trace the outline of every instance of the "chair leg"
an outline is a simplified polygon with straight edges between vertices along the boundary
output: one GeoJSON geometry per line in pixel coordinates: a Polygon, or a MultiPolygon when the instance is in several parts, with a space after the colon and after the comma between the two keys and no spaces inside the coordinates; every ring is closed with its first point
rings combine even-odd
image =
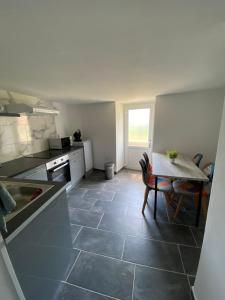
{"type": "Polygon", "coordinates": [[[166,192],[165,194],[164,192],[166,200],[168,205],[172,205],[173,201],[174,203],[175,197],[175,193],[173,192],[166,192]]]}
{"type": "Polygon", "coordinates": [[[144,214],[144,211],[147,203],[148,197],[148,196],[150,189],[147,185],[145,190],[144,197],[144,201],[142,209],[142,214],[144,214]]]}
{"type": "Polygon", "coordinates": [[[166,198],[167,205],[171,204],[171,202],[172,198],[171,200],[172,195],[170,193],[164,192],[165,200],[166,198]]]}
{"type": "Polygon", "coordinates": [[[199,198],[198,193],[196,196],[195,194],[193,199],[194,201],[194,205],[197,210],[199,198]]]}
{"type": "Polygon", "coordinates": [[[176,219],[177,215],[178,215],[183,204],[183,196],[180,196],[179,199],[176,209],[176,210],[173,216],[173,219],[176,219]]]}
{"type": "Polygon", "coordinates": [[[207,212],[208,210],[206,202],[206,198],[201,199],[203,200],[202,203],[202,209],[205,219],[207,216],[207,212]]]}
{"type": "MultiPolygon", "coordinates": [[[[205,219],[207,216],[208,207],[207,209],[206,199],[204,198],[202,198],[202,211],[204,215],[205,219]]],[[[193,201],[194,199],[194,205],[196,209],[197,209],[199,197],[198,196],[194,196],[193,201]]]]}

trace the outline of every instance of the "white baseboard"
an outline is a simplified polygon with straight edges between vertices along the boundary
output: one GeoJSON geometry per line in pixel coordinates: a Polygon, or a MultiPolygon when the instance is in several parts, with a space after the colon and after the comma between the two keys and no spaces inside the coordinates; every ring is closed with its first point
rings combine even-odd
{"type": "Polygon", "coordinates": [[[199,300],[198,299],[196,295],[194,288],[194,286],[191,287],[191,288],[193,296],[195,300],[199,300]]]}

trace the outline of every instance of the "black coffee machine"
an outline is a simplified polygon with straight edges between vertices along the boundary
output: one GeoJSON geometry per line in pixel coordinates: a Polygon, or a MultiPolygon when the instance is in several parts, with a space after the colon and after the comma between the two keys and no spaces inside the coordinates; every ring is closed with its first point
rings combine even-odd
{"type": "Polygon", "coordinates": [[[76,133],[73,134],[74,140],[74,142],[81,142],[82,140],[81,136],[81,132],[80,129],[76,129],[78,130],[74,132],[76,133]]]}

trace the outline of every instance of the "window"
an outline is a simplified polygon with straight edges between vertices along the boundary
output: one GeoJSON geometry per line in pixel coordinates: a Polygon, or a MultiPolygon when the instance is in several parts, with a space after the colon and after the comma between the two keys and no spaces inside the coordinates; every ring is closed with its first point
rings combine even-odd
{"type": "Polygon", "coordinates": [[[149,139],[149,126],[150,114],[150,110],[149,108],[145,108],[143,109],[129,109],[128,112],[128,146],[144,147],[148,147],[149,139]]]}

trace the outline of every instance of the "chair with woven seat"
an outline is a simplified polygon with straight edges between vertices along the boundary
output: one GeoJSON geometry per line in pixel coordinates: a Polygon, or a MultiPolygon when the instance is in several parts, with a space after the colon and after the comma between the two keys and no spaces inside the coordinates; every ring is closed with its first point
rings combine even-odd
{"type": "Polygon", "coordinates": [[[147,167],[147,171],[150,175],[152,172],[152,166],[151,166],[149,158],[147,153],[145,152],[144,151],[143,156],[147,167]]]}
{"type": "Polygon", "coordinates": [[[147,153],[145,152],[144,151],[143,156],[146,164],[148,167],[149,162],[149,158],[147,153]]]}
{"type": "MultiPolygon", "coordinates": [[[[151,169],[151,165],[149,162],[149,169],[146,163],[142,158],[139,162],[141,166],[142,172],[142,176],[143,182],[145,185],[146,186],[144,196],[144,200],[142,210],[143,215],[147,202],[149,193],[151,190],[155,190],[155,177],[156,176],[152,175],[151,169]]],[[[173,188],[171,183],[169,179],[161,177],[158,177],[157,190],[162,192],[166,194],[169,193],[173,192],[173,188]]]]}
{"type": "MultiPolygon", "coordinates": [[[[191,181],[177,180],[172,183],[175,194],[179,194],[180,195],[177,206],[176,210],[173,217],[175,219],[179,213],[181,208],[184,204],[183,199],[184,196],[187,196],[193,198],[195,206],[196,208],[198,203],[199,195],[200,191],[201,193],[201,188],[200,183],[196,181],[191,181]]],[[[205,218],[207,215],[207,206],[206,201],[208,198],[210,194],[211,190],[211,185],[213,177],[214,169],[214,163],[208,163],[202,170],[209,179],[210,180],[203,185],[202,196],[202,207],[205,218]]]]}
{"type": "Polygon", "coordinates": [[[195,154],[193,158],[192,157],[192,161],[196,164],[195,165],[199,167],[202,159],[203,159],[203,154],[199,153],[195,154]]]}

